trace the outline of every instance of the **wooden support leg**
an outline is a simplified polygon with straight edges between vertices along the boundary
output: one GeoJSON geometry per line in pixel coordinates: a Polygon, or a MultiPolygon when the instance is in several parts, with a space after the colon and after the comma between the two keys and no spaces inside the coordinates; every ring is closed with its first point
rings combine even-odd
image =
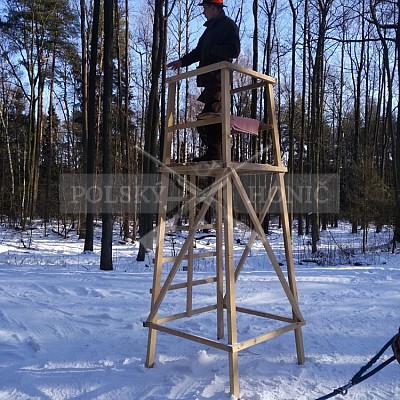
{"type": "MultiPolygon", "coordinates": [[[[278,175],[277,179],[280,192],[281,205],[282,227],[284,240],[285,254],[287,262],[287,269],[289,286],[298,305],[298,296],[294,265],[292,249],[292,240],[289,221],[285,188],[284,177],[283,173],[278,175]]],[[[299,364],[303,364],[305,360],[304,349],[301,326],[295,329],[295,339],[298,363],[299,364]]],[[[292,308],[293,316],[298,320],[295,312],[292,308]]]]}
{"type": "MultiPolygon", "coordinates": [[[[147,353],[145,365],[146,367],[151,368],[154,366],[155,357],[156,341],[157,331],[153,329],[149,326],[148,339],[147,349],[147,353]]],[[[160,285],[162,268],[161,264],[157,265],[156,263],[153,280],[152,297],[152,309],[159,294],[160,290],[160,285]]],[[[153,320],[150,322],[157,322],[158,314],[155,314],[153,320]]]]}
{"type": "Polygon", "coordinates": [[[240,397],[239,379],[238,366],[238,352],[234,351],[236,352],[230,352],[229,355],[229,363],[230,385],[230,394],[238,398],[240,397]]]}
{"type": "Polygon", "coordinates": [[[151,328],[149,328],[148,336],[147,353],[145,365],[148,368],[152,368],[154,365],[155,355],[156,341],[156,337],[157,331],[151,328]]]}
{"type": "Polygon", "coordinates": [[[222,240],[223,236],[222,219],[223,208],[222,205],[222,191],[223,190],[219,189],[216,195],[216,274],[217,280],[216,284],[217,296],[217,339],[219,340],[224,337],[224,304],[223,281],[223,263],[222,240]]]}
{"type": "Polygon", "coordinates": [[[304,363],[305,361],[305,356],[303,340],[301,326],[300,326],[294,330],[295,335],[295,339],[297,355],[298,364],[300,365],[304,363]]]}
{"type": "MultiPolygon", "coordinates": [[[[161,190],[161,203],[159,209],[157,231],[157,242],[155,262],[155,268],[153,278],[152,292],[151,309],[153,310],[160,292],[162,269],[162,261],[164,249],[164,242],[167,204],[168,190],[161,190]]],[[[155,358],[156,338],[156,331],[149,326],[147,353],[145,366],[149,368],[153,367],[155,358]]],[[[168,188],[169,178],[169,173],[164,173],[161,178],[161,188],[168,188]]],[[[149,322],[157,322],[158,314],[156,313],[149,322]]]]}
{"type": "MultiPolygon", "coordinates": [[[[225,258],[226,288],[226,301],[227,315],[228,337],[228,344],[232,346],[237,343],[237,323],[236,318],[237,314],[236,307],[235,274],[233,237],[233,215],[232,192],[232,185],[231,176],[226,177],[223,193],[223,197],[225,209],[224,218],[225,258]]],[[[230,394],[238,398],[240,393],[239,388],[238,356],[238,352],[232,350],[229,354],[230,394]]]]}
{"type": "MultiPolygon", "coordinates": [[[[189,317],[192,315],[193,299],[193,245],[188,248],[187,274],[187,291],[186,312],[186,316],[189,317]]],[[[193,227],[195,216],[195,208],[194,204],[190,203],[189,214],[189,225],[193,227]]],[[[190,187],[194,189],[196,182],[196,178],[193,174],[188,176],[190,187]]],[[[192,200],[196,195],[196,193],[189,193],[192,200]]]]}

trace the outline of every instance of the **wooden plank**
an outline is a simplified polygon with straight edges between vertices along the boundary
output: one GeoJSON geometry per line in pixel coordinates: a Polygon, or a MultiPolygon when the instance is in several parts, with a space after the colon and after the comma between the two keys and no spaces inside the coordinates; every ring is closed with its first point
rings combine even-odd
{"type": "MultiPolygon", "coordinates": [[[[234,257],[233,234],[233,197],[231,175],[224,177],[225,180],[222,191],[224,212],[223,218],[225,255],[225,275],[227,320],[228,342],[231,346],[237,342],[236,297],[234,273],[234,257]]],[[[221,86],[222,94],[221,98],[222,126],[222,158],[225,166],[229,165],[231,161],[230,138],[230,95],[229,91],[230,81],[229,70],[221,70],[221,86]]],[[[229,359],[230,394],[239,398],[240,391],[239,386],[238,357],[237,353],[229,353],[228,357],[229,359]]]]}
{"type": "MultiPolygon", "coordinates": [[[[197,176],[214,176],[218,175],[220,170],[223,166],[223,162],[217,161],[207,162],[203,162],[171,165],[167,166],[162,166],[157,170],[160,172],[171,172],[178,174],[194,174],[197,176]]],[[[251,174],[271,172],[272,173],[287,173],[287,167],[282,165],[278,166],[266,164],[244,163],[232,161],[226,164],[236,170],[238,174],[251,174]]]]}
{"type": "Polygon", "coordinates": [[[237,344],[233,348],[233,352],[238,352],[245,349],[276,337],[287,332],[297,329],[300,326],[305,324],[301,322],[297,322],[275,330],[269,332],[258,336],[254,338],[246,340],[237,344]]]}
{"type": "Polygon", "coordinates": [[[267,83],[272,85],[276,84],[276,79],[272,77],[258,72],[242,66],[241,65],[227,62],[223,62],[222,64],[227,64],[227,65],[230,70],[245,74],[246,75],[254,78],[263,80],[267,83]]]}
{"type": "Polygon", "coordinates": [[[217,286],[216,284],[217,308],[217,338],[221,340],[224,336],[224,295],[223,291],[224,287],[223,280],[223,226],[222,227],[223,219],[223,202],[222,191],[223,190],[219,189],[216,194],[216,250],[217,254],[216,259],[217,286]]]}
{"type": "Polygon", "coordinates": [[[278,124],[276,114],[274,99],[273,86],[269,84],[266,89],[267,105],[268,123],[272,125],[272,134],[273,154],[276,166],[282,166],[282,160],[280,152],[279,132],[278,128],[278,124]]]}
{"type": "MultiPolygon", "coordinates": [[[[215,252],[206,252],[202,253],[194,253],[192,257],[194,258],[192,259],[198,259],[202,258],[215,257],[217,253],[215,252]]],[[[171,262],[175,262],[178,256],[170,256],[166,257],[163,257],[163,263],[171,262]]],[[[182,261],[184,260],[188,260],[189,257],[186,255],[182,257],[182,261]]]]}
{"type": "MultiPolygon", "coordinates": [[[[193,197],[186,197],[172,196],[168,198],[168,202],[193,202],[193,197]]],[[[202,202],[207,198],[198,196],[197,198],[196,196],[196,202],[202,202]]]]}
{"type": "Polygon", "coordinates": [[[186,339],[190,340],[215,348],[228,352],[232,352],[232,347],[221,342],[210,339],[203,337],[167,327],[166,326],[152,323],[145,324],[153,329],[160,331],[186,339]]]}
{"type": "MultiPolygon", "coordinates": [[[[208,278],[200,279],[197,280],[193,280],[192,285],[193,287],[211,283],[215,283],[217,281],[217,277],[212,277],[208,278]]],[[[171,284],[169,290],[174,290],[181,289],[187,287],[187,283],[185,282],[181,282],[183,283],[171,284]]]]}
{"type": "Polygon", "coordinates": [[[230,93],[233,94],[241,93],[242,92],[249,91],[253,89],[257,89],[258,88],[263,87],[266,85],[265,81],[261,81],[253,84],[248,85],[235,88],[231,89],[230,93]]]}
{"type": "Polygon", "coordinates": [[[304,364],[305,360],[305,354],[304,345],[301,327],[303,326],[301,325],[306,323],[304,322],[300,322],[299,321],[298,326],[295,330],[295,340],[296,346],[297,360],[299,365],[304,364]]]}
{"type": "MultiPolygon", "coordinates": [[[[184,122],[177,124],[173,124],[167,128],[166,127],[166,132],[171,132],[191,128],[196,128],[200,126],[205,126],[207,125],[221,123],[222,119],[221,115],[216,117],[212,117],[205,119],[193,120],[184,122]]],[[[274,127],[270,124],[266,124],[260,121],[259,131],[268,130],[274,127]]],[[[231,133],[240,134],[245,134],[247,133],[235,130],[232,131],[232,126],[231,129],[231,133]]],[[[240,90],[236,89],[231,92],[239,92],[243,90],[240,90]]]]}
{"type": "MultiPolygon", "coordinates": [[[[218,280],[217,279],[216,277],[209,277],[211,278],[206,278],[197,280],[193,280],[192,285],[193,286],[197,286],[205,284],[214,283],[218,280]]],[[[171,285],[170,284],[169,291],[173,290],[177,290],[182,289],[187,287],[187,282],[180,282],[182,283],[172,284],[171,285]]],[[[153,290],[150,290],[150,294],[152,291],[153,290]]]]}
{"type": "Polygon", "coordinates": [[[266,164],[244,163],[240,163],[232,162],[229,166],[235,169],[235,171],[239,174],[251,174],[271,172],[272,173],[286,173],[287,171],[287,167],[282,165],[283,166],[278,166],[266,164]]]}
{"type": "MultiPolygon", "coordinates": [[[[192,315],[193,297],[193,262],[194,258],[193,253],[193,240],[192,245],[188,247],[187,264],[187,288],[186,311],[186,316],[189,317],[192,315]]],[[[195,206],[193,205],[189,207],[189,224],[191,227],[194,223],[195,215],[195,206]]],[[[195,182],[192,181],[196,178],[192,175],[190,175],[189,180],[191,187],[195,187],[195,182]]],[[[196,197],[196,192],[191,191],[190,193],[191,197],[189,201],[196,197]]]]}
{"type": "Polygon", "coordinates": [[[237,306],[237,310],[238,312],[245,313],[251,315],[258,316],[264,318],[276,320],[284,322],[292,323],[297,322],[293,317],[287,317],[273,314],[264,312],[262,311],[249,309],[247,308],[237,306]]]}
{"type": "MultiPolygon", "coordinates": [[[[162,269],[162,259],[164,248],[164,241],[166,220],[167,202],[167,191],[161,191],[161,201],[159,206],[158,215],[156,237],[156,244],[155,267],[153,277],[152,291],[151,308],[150,314],[153,314],[151,321],[157,320],[156,302],[160,292],[162,269]]],[[[152,367],[154,363],[156,342],[156,331],[149,329],[148,336],[147,352],[145,365],[148,367],[152,367]]],[[[169,174],[162,174],[161,179],[161,185],[167,185],[169,180],[169,174]]]]}
{"type": "Polygon", "coordinates": [[[183,80],[200,75],[210,72],[222,69],[225,69],[230,67],[231,63],[223,62],[218,62],[220,63],[216,63],[203,67],[197,68],[194,70],[189,71],[177,74],[173,76],[167,78],[166,81],[167,84],[183,80]]]}
{"type": "MultiPolygon", "coordinates": [[[[167,232],[182,231],[187,231],[191,228],[190,227],[189,225],[172,225],[170,226],[166,226],[165,229],[167,232]]],[[[202,225],[198,228],[201,229],[214,229],[216,225],[212,224],[200,224],[202,225]]],[[[206,195],[205,197],[199,197],[201,201],[198,202],[203,202],[207,200],[207,199],[206,195]]]]}
{"type": "MultiPolygon", "coordinates": [[[[233,230],[234,226],[233,221],[233,204],[232,181],[232,176],[230,175],[225,178],[226,180],[223,190],[223,200],[224,212],[223,221],[224,225],[225,253],[225,275],[226,295],[225,299],[226,303],[227,317],[228,344],[232,346],[237,343],[237,322],[236,299],[235,276],[234,254],[233,237],[233,230]]],[[[230,394],[239,398],[240,391],[239,388],[238,355],[237,353],[228,353],[229,363],[230,389],[230,394]]]]}
{"type": "Polygon", "coordinates": [[[220,117],[214,117],[212,118],[204,119],[200,120],[183,122],[184,123],[174,124],[172,125],[167,128],[167,132],[172,132],[178,130],[192,128],[196,128],[200,126],[203,126],[213,124],[221,123],[222,118],[220,117]]]}
{"type": "MultiPolygon", "coordinates": [[[[175,320],[183,318],[187,318],[187,312],[184,312],[175,314],[167,316],[161,317],[160,317],[157,322],[159,324],[164,324],[173,320],[175,320]]],[[[205,306],[200,308],[194,309],[191,312],[192,315],[195,315],[215,310],[217,307],[216,303],[215,305],[205,306]]]]}
{"type": "Polygon", "coordinates": [[[165,232],[182,231],[188,231],[190,227],[189,225],[181,225],[183,226],[177,225],[168,225],[170,226],[166,226],[165,230],[167,231],[165,232]]]}
{"type": "Polygon", "coordinates": [[[241,66],[237,64],[232,63],[225,61],[213,64],[193,70],[175,75],[167,78],[166,80],[167,84],[199,75],[210,72],[222,69],[226,69],[244,74],[251,77],[263,80],[267,83],[274,84],[276,83],[276,79],[272,77],[247,68],[241,66]]]}
{"type": "Polygon", "coordinates": [[[166,121],[164,142],[163,153],[163,164],[166,165],[170,164],[171,160],[171,146],[173,137],[173,133],[170,128],[174,123],[175,103],[176,87],[176,82],[168,86],[168,97],[166,115],[166,121]]]}
{"type": "Polygon", "coordinates": [[[222,158],[224,165],[231,162],[231,153],[230,140],[231,124],[230,101],[229,86],[230,88],[230,75],[228,69],[222,69],[221,72],[221,117],[222,139],[222,158]]]}

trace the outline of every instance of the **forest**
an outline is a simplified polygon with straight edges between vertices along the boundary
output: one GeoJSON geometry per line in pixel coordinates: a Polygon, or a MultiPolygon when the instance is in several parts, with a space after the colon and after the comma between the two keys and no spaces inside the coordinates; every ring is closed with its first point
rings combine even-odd
{"type": "MultiPolygon", "coordinates": [[[[147,186],[147,177],[156,174],[156,160],[160,159],[165,123],[167,62],[182,56],[194,47],[203,29],[204,18],[198,0],[143,0],[136,2],[112,0],[1,0],[0,5],[0,153],[0,214],[2,223],[23,230],[39,219],[50,230],[55,220],[65,230],[73,225],[85,242],[84,251],[93,251],[93,226],[100,219],[102,224],[101,269],[112,269],[112,231],[118,226],[122,240],[137,240],[153,230],[154,216],[141,207],[141,201],[133,201],[130,210],[118,213],[104,206],[100,213],[78,210],[74,214],[60,211],[60,175],[71,174],[85,176],[89,185],[94,184],[97,174],[107,178],[114,174],[134,177],[136,187],[147,186]]],[[[240,27],[242,47],[237,63],[276,78],[275,97],[282,153],[290,174],[336,174],[340,183],[340,211],[335,214],[292,215],[294,236],[311,232],[316,244],[319,230],[340,220],[350,221],[353,230],[366,229],[373,223],[378,231],[384,224],[393,226],[393,249],[400,240],[400,112],[398,105],[400,78],[400,2],[384,0],[362,0],[356,3],[345,0],[225,0],[226,12],[240,27]]],[[[260,133],[260,137],[232,139],[232,152],[238,161],[270,162],[272,154],[268,137],[260,133]]],[[[254,89],[250,96],[236,96],[233,101],[235,114],[265,121],[265,94],[254,89]]],[[[179,109],[177,113],[182,121],[193,119],[199,111],[198,90],[194,82],[186,81],[177,92],[179,109]]],[[[180,131],[174,142],[173,153],[177,162],[187,162],[200,153],[198,133],[189,129],[180,131]]],[[[146,249],[141,244],[138,256],[139,261],[146,249]]]]}

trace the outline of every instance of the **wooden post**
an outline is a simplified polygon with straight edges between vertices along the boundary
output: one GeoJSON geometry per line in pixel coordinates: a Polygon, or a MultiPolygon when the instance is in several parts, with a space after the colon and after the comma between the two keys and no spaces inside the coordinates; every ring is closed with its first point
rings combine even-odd
{"type": "Polygon", "coordinates": [[[224,337],[224,309],[223,276],[223,253],[222,249],[223,243],[223,203],[222,190],[221,188],[217,190],[216,199],[216,275],[217,283],[216,281],[217,301],[217,339],[219,340],[224,337]]]}
{"type": "MultiPolygon", "coordinates": [[[[228,345],[232,346],[237,343],[237,326],[236,303],[235,276],[234,251],[233,238],[233,207],[232,203],[233,197],[231,176],[229,170],[229,174],[224,177],[223,186],[223,204],[224,208],[223,213],[224,239],[226,286],[227,329],[228,331],[228,345]]],[[[231,161],[230,140],[230,73],[228,69],[221,69],[221,86],[222,148],[222,156],[224,165],[229,165],[231,161]]],[[[230,389],[230,394],[239,397],[238,353],[233,351],[228,353],[229,361],[230,389]]]]}
{"type": "MultiPolygon", "coordinates": [[[[161,178],[161,187],[166,189],[161,191],[160,205],[159,209],[157,230],[156,239],[157,240],[156,255],[153,279],[151,307],[151,312],[153,312],[156,302],[160,292],[161,277],[162,271],[162,261],[164,245],[165,229],[166,219],[167,203],[168,189],[169,177],[167,174],[163,174],[161,178]]],[[[146,362],[146,367],[151,367],[154,365],[156,341],[156,331],[150,327],[148,334],[148,347],[146,362]]],[[[152,321],[156,320],[158,316],[157,312],[151,320],[152,321]]]]}
{"type": "Polygon", "coordinates": [[[222,138],[222,160],[224,165],[228,165],[231,161],[231,156],[230,133],[231,129],[230,122],[230,70],[224,67],[221,71],[221,98],[222,138]]]}
{"type": "MultiPolygon", "coordinates": [[[[187,299],[186,312],[188,318],[192,315],[193,299],[193,246],[189,246],[188,252],[187,269],[187,299]]],[[[189,226],[193,226],[195,218],[195,213],[194,204],[189,203],[189,226]]],[[[195,187],[196,183],[196,177],[192,174],[188,176],[189,180],[189,184],[191,188],[195,187]]],[[[190,189],[190,198],[192,199],[197,195],[194,193],[190,189]]]]}

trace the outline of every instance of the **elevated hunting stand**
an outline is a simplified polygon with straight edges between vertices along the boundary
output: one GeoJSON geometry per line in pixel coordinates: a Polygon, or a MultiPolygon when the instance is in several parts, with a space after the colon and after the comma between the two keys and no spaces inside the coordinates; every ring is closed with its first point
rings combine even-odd
{"type": "Polygon", "coordinates": [[[238,352],[289,331],[294,331],[298,363],[304,363],[304,352],[301,327],[306,323],[299,308],[292,251],[284,178],[287,168],[282,164],[273,93],[274,78],[228,62],[222,62],[167,78],[168,96],[165,136],[162,165],[159,170],[161,187],[160,193],[157,226],[157,241],[150,313],[144,325],[149,328],[146,367],[154,366],[157,330],[228,352],[229,361],[230,394],[239,398],[238,352]],[[251,162],[235,162],[231,160],[231,128],[233,116],[231,116],[231,96],[237,93],[254,90],[260,88],[265,89],[268,120],[265,128],[270,132],[273,149],[273,164],[259,164],[251,162]],[[289,303],[289,315],[283,316],[236,305],[236,282],[257,236],[261,241],[289,303]],[[221,70],[222,112],[205,119],[176,124],[176,89],[179,81],[215,70],[221,70]],[[214,123],[222,123],[222,161],[176,164],[171,161],[171,148],[174,132],[214,123]],[[274,201],[279,204],[283,233],[286,262],[286,275],[282,269],[263,229],[262,224],[274,201]],[[252,233],[236,266],[234,256],[234,195],[239,197],[245,209],[252,227],[252,233]],[[205,312],[216,312],[216,339],[208,338],[174,327],[173,321],[185,318],[190,318],[205,312]],[[237,313],[243,313],[278,322],[281,326],[249,339],[238,340],[237,313]],[[267,200],[257,212],[240,177],[254,175],[270,174],[273,182],[267,200]],[[186,290],[186,302],[183,312],[161,316],[163,302],[168,292],[175,290],[186,290]],[[187,230],[187,236],[177,255],[168,257],[164,255],[164,241],[166,233],[175,230],[187,230]],[[203,229],[215,229],[215,250],[207,253],[195,253],[193,244],[197,232],[203,229]],[[198,308],[194,307],[194,287],[210,283],[215,285],[215,302],[198,308]],[[215,276],[194,280],[194,260],[211,256],[215,262],[215,276]],[[168,210],[176,203],[184,205],[188,214],[189,224],[184,226],[168,226],[168,210]],[[233,74],[250,77],[252,82],[240,87],[231,88],[231,78],[233,74]],[[164,188],[169,188],[172,180],[185,188],[179,196],[174,195],[164,188]],[[216,220],[204,223],[205,215],[213,204],[216,220]],[[174,281],[179,269],[186,271],[184,283],[174,281]],[[195,185],[202,180],[208,182],[206,189],[201,190],[195,185]],[[224,332],[226,326],[227,339],[224,332]]]}

